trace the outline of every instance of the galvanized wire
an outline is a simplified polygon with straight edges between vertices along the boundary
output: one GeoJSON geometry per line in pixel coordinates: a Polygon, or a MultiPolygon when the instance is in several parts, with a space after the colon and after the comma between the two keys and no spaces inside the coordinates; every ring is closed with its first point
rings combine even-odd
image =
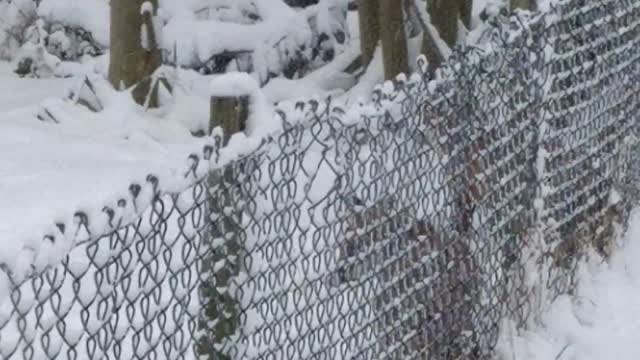
{"type": "MultiPolygon", "coordinates": [[[[456,49],[437,81],[429,81],[426,71],[403,77],[376,90],[371,102],[344,108],[328,99],[284,105],[277,111],[284,128],[245,154],[234,156],[223,147],[208,148],[200,159],[215,169],[182,193],[166,194],[153,185],[152,204],[132,223],[117,223],[117,209],[104,208],[113,231],[103,235],[90,233],[86,215],[65,230],[88,234],[85,243],[74,248],[62,263],[13,283],[11,294],[0,306],[0,359],[13,359],[426,359],[491,358],[503,319],[524,326],[557,296],[574,290],[576,264],[590,254],[608,256],[638,192],[637,140],[640,81],[640,3],[631,0],[565,1],[546,13],[497,19],[486,51],[473,47],[456,49]]],[[[140,186],[131,188],[134,200],[140,193],[140,186]]]]}

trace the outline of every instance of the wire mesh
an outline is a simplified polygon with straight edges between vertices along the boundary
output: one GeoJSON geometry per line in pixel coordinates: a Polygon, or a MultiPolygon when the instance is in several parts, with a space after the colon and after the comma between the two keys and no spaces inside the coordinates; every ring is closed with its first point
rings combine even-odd
{"type": "MultiPolygon", "coordinates": [[[[0,359],[415,359],[479,359],[492,357],[503,319],[512,319],[524,327],[546,302],[575,289],[575,267],[587,254],[609,255],[637,191],[636,147],[640,52],[640,3],[631,0],[565,1],[545,13],[497,19],[487,52],[473,47],[455,49],[437,81],[429,81],[426,69],[377,88],[370,102],[344,108],[329,99],[282,105],[277,112],[284,129],[240,156],[218,146],[206,150],[202,158],[212,170],[185,191],[169,195],[154,187],[152,204],[132,223],[117,222],[114,209],[104,208],[113,231],[100,236],[90,233],[86,216],[68,228],[87,236],[62,262],[23,280],[13,279],[11,293],[0,306],[0,359]]],[[[134,199],[141,189],[132,187],[134,199]]]]}

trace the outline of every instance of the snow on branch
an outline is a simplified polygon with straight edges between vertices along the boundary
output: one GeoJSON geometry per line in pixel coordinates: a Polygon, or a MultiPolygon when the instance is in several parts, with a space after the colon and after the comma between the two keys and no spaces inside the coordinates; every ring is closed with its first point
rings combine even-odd
{"type": "Polygon", "coordinates": [[[212,79],[210,83],[210,95],[216,97],[234,97],[254,95],[259,90],[259,85],[256,80],[246,73],[236,72],[226,74],[217,76],[212,79]]]}
{"type": "MultiPolygon", "coordinates": [[[[156,9],[151,1],[145,1],[140,7],[140,13],[145,19],[140,41],[144,48],[154,47],[152,38],[155,34],[155,43],[163,49],[164,63],[194,69],[204,74],[210,74],[240,71],[254,73],[262,86],[275,77],[294,79],[301,78],[331,61],[346,50],[350,37],[346,17],[349,0],[323,0],[304,2],[304,8],[294,7],[282,0],[203,0],[185,1],[159,0],[159,5],[156,9]]],[[[109,0],[43,0],[37,5],[30,0],[21,0],[30,4],[33,18],[44,20],[44,25],[38,33],[43,38],[46,52],[63,61],[77,61],[85,55],[95,56],[103,54],[110,46],[109,0]]],[[[12,54],[29,42],[38,42],[33,39],[34,25],[25,30],[18,28],[10,33],[14,48],[12,54]]],[[[303,3],[295,2],[295,7],[303,3]]]]}
{"type": "Polygon", "coordinates": [[[347,2],[342,0],[324,0],[301,11],[296,11],[280,0],[268,0],[256,1],[242,0],[235,2],[223,0],[217,0],[206,9],[200,9],[195,12],[174,12],[174,16],[167,19],[163,47],[168,53],[167,59],[176,59],[177,65],[204,70],[205,73],[219,73],[229,71],[243,71],[256,73],[262,85],[272,77],[283,75],[288,78],[300,77],[317,67],[333,59],[337,53],[342,52],[348,36],[346,21],[347,2]]]}

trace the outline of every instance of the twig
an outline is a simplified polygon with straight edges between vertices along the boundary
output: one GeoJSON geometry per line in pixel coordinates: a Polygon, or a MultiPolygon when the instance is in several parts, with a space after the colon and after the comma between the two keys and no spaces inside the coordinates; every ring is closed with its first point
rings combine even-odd
{"type": "Polygon", "coordinates": [[[564,353],[571,345],[569,342],[568,344],[566,344],[560,352],[556,355],[555,360],[559,360],[564,353]]]}

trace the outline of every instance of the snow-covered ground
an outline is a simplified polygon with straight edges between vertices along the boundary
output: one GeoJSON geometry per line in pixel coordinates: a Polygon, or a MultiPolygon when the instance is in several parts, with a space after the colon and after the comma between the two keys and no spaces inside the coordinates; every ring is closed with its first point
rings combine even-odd
{"type": "Polygon", "coordinates": [[[576,297],[563,296],[556,300],[542,316],[538,326],[514,336],[504,336],[499,346],[504,360],[633,360],[640,359],[640,261],[640,210],[633,214],[623,245],[614,255],[608,263],[596,262],[582,266],[579,277],[580,284],[576,297]]]}
{"type": "MultiPolygon", "coordinates": [[[[170,119],[154,117],[134,106],[125,98],[129,95],[105,91],[103,100],[104,110],[97,114],[63,99],[66,90],[79,84],[78,79],[22,79],[13,74],[8,64],[0,63],[0,184],[0,263],[12,270],[18,278],[27,271],[39,255],[44,263],[54,263],[73,246],[73,241],[57,241],[52,244],[43,241],[44,235],[59,235],[55,223],[73,225],[74,213],[80,211],[100,217],[100,209],[121,199],[130,199],[129,187],[132,183],[145,184],[149,174],[159,177],[162,189],[172,186],[180,187],[179,182],[184,180],[189,166],[188,156],[193,153],[201,155],[205,140],[195,140],[184,126],[170,119]]],[[[7,280],[0,274],[0,299],[6,295],[7,280]]]]}
{"type": "Polygon", "coordinates": [[[13,73],[14,65],[9,63],[0,61],[0,114],[5,114],[29,106],[37,104],[50,97],[60,97],[63,90],[72,83],[72,79],[51,78],[47,79],[40,79],[28,78],[20,79],[13,73]]]}

